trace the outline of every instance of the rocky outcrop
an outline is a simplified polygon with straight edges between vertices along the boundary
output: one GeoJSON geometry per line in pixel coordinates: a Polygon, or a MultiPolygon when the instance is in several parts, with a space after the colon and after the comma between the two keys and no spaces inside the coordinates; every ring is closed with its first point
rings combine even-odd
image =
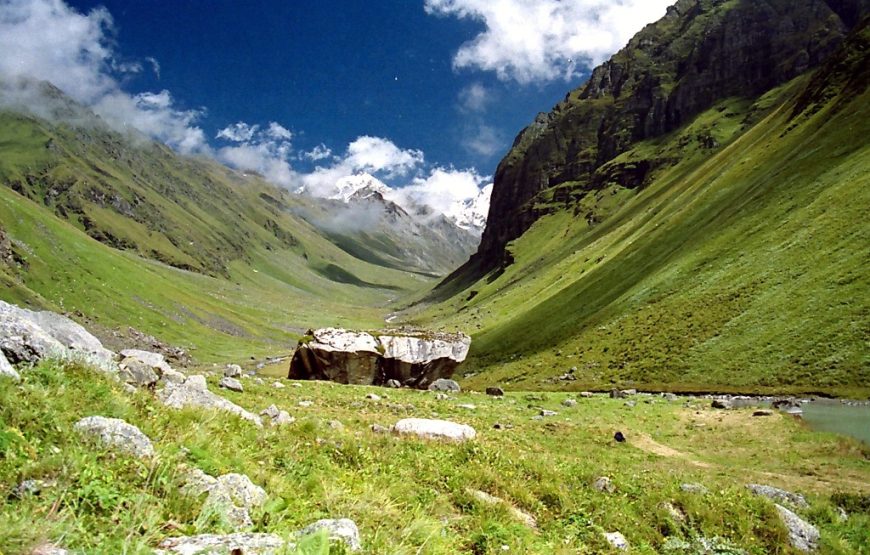
{"type": "Polygon", "coordinates": [[[454,289],[446,284],[467,284],[512,261],[506,245],[524,233],[537,219],[556,208],[535,201],[544,190],[553,191],[552,204],[573,207],[587,193],[615,184],[630,188],[642,187],[647,179],[664,160],[644,160],[627,164],[611,162],[635,143],[671,132],[719,101],[730,97],[754,98],[822,63],[834,52],[868,6],[867,0],[808,0],[800,2],[741,0],[679,0],[660,21],[646,27],[631,39],[627,46],[593,71],[587,83],[571,93],[549,113],[541,114],[516,137],[512,147],[496,170],[488,220],[477,253],[440,286],[445,292],[454,289]]]}
{"type": "Polygon", "coordinates": [[[149,438],[136,427],[120,419],[97,416],[91,416],[79,420],[74,427],[77,432],[83,435],[95,438],[105,447],[132,455],[139,458],[151,458],[154,454],[153,446],[149,438]]]}
{"type": "Polygon", "coordinates": [[[310,332],[300,341],[291,361],[288,378],[329,380],[347,384],[370,385],[385,385],[393,379],[406,386],[422,388],[441,378],[449,378],[467,355],[471,340],[464,334],[386,331],[378,335],[332,328],[325,328],[310,332]]]}
{"type": "Polygon", "coordinates": [[[85,362],[105,371],[116,371],[115,354],[104,348],[99,340],[77,323],[61,315],[46,311],[36,312],[0,301],[0,349],[11,364],[26,363],[34,364],[46,358],[54,358],[78,360],[85,362]]]}

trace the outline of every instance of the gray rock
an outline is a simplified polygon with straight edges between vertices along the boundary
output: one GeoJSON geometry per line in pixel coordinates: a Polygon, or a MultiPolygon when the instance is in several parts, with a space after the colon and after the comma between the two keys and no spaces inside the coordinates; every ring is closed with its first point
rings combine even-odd
{"type": "Polygon", "coordinates": [[[219,387],[223,388],[240,393],[244,391],[242,384],[238,380],[234,378],[228,377],[223,377],[219,383],[219,387]]]}
{"type": "Polygon", "coordinates": [[[747,484],[746,487],[754,494],[766,497],[774,501],[781,503],[789,503],[800,508],[806,508],[809,506],[804,496],[783,490],[769,485],[753,484],[747,484]]]}
{"type": "Polygon", "coordinates": [[[714,399],[711,404],[711,408],[718,409],[727,410],[733,408],[733,402],[727,399],[714,399]]]}
{"type": "Polygon", "coordinates": [[[438,379],[429,385],[428,389],[431,391],[452,392],[460,392],[461,388],[457,382],[451,379],[438,379]]]}
{"type": "Polygon", "coordinates": [[[444,393],[438,393],[435,395],[435,399],[441,401],[450,399],[450,396],[444,393]]]}
{"type": "Polygon", "coordinates": [[[135,349],[125,349],[119,353],[123,358],[121,362],[122,365],[130,360],[134,360],[147,365],[153,369],[158,375],[162,377],[164,373],[173,371],[171,367],[165,359],[163,354],[147,351],[135,349]]]}
{"type": "Polygon", "coordinates": [[[13,368],[6,358],[2,351],[0,351],[0,378],[7,378],[12,380],[16,382],[20,382],[20,376],[17,371],[13,368]]]}
{"type": "Polygon", "coordinates": [[[468,410],[476,410],[476,405],[467,403],[465,404],[458,404],[456,408],[460,408],[468,410]]]}
{"type": "Polygon", "coordinates": [[[784,525],[788,530],[790,544],[797,550],[808,553],[815,551],[818,547],[820,536],[818,529],[788,509],[782,506],[777,504],[776,508],[784,525]]]}
{"type": "Polygon", "coordinates": [[[679,397],[675,394],[671,393],[663,393],[662,396],[665,400],[671,402],[678,401],[679,397]]]}
{"type": "Polygon", "coordinates": [[[266,500],[266,493],[261,487],[257,486],[245,475],[233,473],[223,475],[217,478],[212,477],[198,469],[192,469],[185,478],[184,492],[190,495],[200,495],[207,492],[208,496],[202,507],[202,511],[219,514],[225,521],[237,530],[251,527],[253,523],[250,514],[251,510],[262,506],[266,500]]]}
{"type": "Polygon", "coordinates": [[[233,378],[237,378],[242,376],[243,372],[241,367],[237,364],[228,364],[224,371],[224,377],[233,378]]]}
{"type": "Polygon", "coordinates": [[[486,393],[487,395],[499,397],[504,396],[504,391],[502,388],[498,387],[487,387],[486,389],[486,393]]]}
{"type": "Polygon", "coordinates": [[[636,402],[632,400],[631,400],[624,402],[624,406],[628,408],[633,408],[636,406],[636,402]]]}
{"type": "Polygon", "coordinates": [[[282,389],[286,387],[283,383],[277,381],[272,383],[272,387],[276,389],[282,389]]]}
{"type": "Polygon", "coordinates": [[[290,424],[296,421],[287,411],[281,410],[274,404],[268,407],[268,408],[261,411],[260,415],[268,418],[267,422],[273,426],[280,426],[290,424]]]}
{"type": "Polygon", "coordinates": [[[344,425],[338,420],[333,420],[335,419],[327,421],[327,426],[331,429],[337,431],[343,431],[344,429],[344,425]]]}
{"type": "Polygon", "coordinates": [[[415,435],[419,437],[434,439],[445,439],[460,442],[476,438],[476,431],[470,426],[443,420],[412,418],[399,420],[393,428],[395,432],[401,435],[415,435]]]}
{"type": "Polygon", "coordinates": [[[600,492],[609,493],[613,493],[616,491],[616,487],[613,484],[611,478],[604,476],[600,476],[602,477],[597,478],[593,484],[593,488],[600,492]]]}
{"type": "Polygon", "coordinates": [[[629,545],[625,537],[618,531],[616,532],[604,533],[605,538],[608,543],[614,548],[623,551],[628,550],[629,545]]]}
{"type": "Polygon", "coordinates": [[[314,405],[313,401],[308,400],[298,401],[298,406],[304,408],[308,408],[314,405]]]}
{"type": "Polygon", "coordinates": [[[72,553],[66,549],[52,543],[43,543],[33,549],[30,553],[30,555],[72,555],[72,553]]]}
{"type": "Polygon", "coordinates": [[[11,492],[13,498],[21,499],[30,496],[39,496],[43,490],[54,485],[54,483],[49,483],[42,480],[32,479],[27,479],[20,482],[11,492]]]}
{"type": "Polygon", "coordinates": [[[97,416],[92,416],[81,419],[75,424],[74,429],[80,434],[96,438],[99,442],[111,449],[117,450],[141,458],[149,458],[155,454],[150,439],[137,428],[120,419],[97,416]]]}
{"type": "Polygon", "coordinates": [[[774,411],[765,409],[761,409],[759,410],[755,410],[752,415],[752,416],[756,417],[760,417],[771,416],[774,414],[774,411]]]}
{"type": "Polygon", "coordinates": [[[381,397],[379,395],[372,393],[370,393],[366,395],[366,399],[374,401],[380,401],[381,397]]]}
{"type": "Polygon", "coordinates": [[[358,528],[354,521],[346,518],[340,519],[322,519],[306,527],[298,532],[297,536],[302,537],[313,534],[322,530],[326,530],[330,540],[343,542],[351,552],[362,550],[362,545],[358,528]]]}
{"type": "Polygon", "coordinates": [[[637,389],[631,388],[633,389],[627,389],[622,391],[622,393],[626,396],[630,396],[638,394],[637,389]]]}
{"type": "Polygon", "coordinates": [[[686,483],[681,484],[680,488],[683,492],[697,494],[708,494],[708,489],[704,486],[700,484],[686,483]]]}
{"type": "Polygon", "coordinates": [[[488,505],[500,505],[505,506],[508,511],[515,519],[529,527],[535,529],[537,528],[537,522],[534,516],[522,510],[501,498],[494,496],[483,491],[468,488],[466,491],[477,500],[488,505]]]}
{"type": "Polygon", "coordinates": [[[126,358],[120,365],[119,375],[122,380],[127,383],[139,387],[152,387],[160,380],[158,375],[151,366],[135,358],[126,358]]]}
{"type": "Polygon", "coordinates": [[[382,434],[386,434],[390,432],[389,428],[376,423],[371,425],[371,430],[373,433],[382,434]]]}
{"type": "Polygon", "coordinates": [[[395,379],[390,379],[385,383],[386,387],[393,388],[401,388],[402,386],[401,382],[395,379]]]}
{"type": "Polygon", "coordinates": [[[577,405],[577,401],[573,399],[564,399],[561,404],[566,407],[573,407],[577,405]]]}
{"type": "Polygon", "coordinates": [[[254,555],[277,555],[284,552],[285,544],[284,540],[277,535],[261,533],[236,533],[223,535],[207,534],[166,539],[159,544],[158,555],[206,555],[229,554],[254,555]]]}
{"type": "Polygon", "coordinates": [[[187,377],[186,375],[179,371],[169,368],[163,371],[160,379],[165,383],[170,383],[176,385],[183,384],[187,377]]]}
{"type": "Polygon", "coordinates": [[[159,392],[159,397],[166,406],[177,409],[188,407],[195,407],[228,412],[253,423],[258,427],[262,427],[262,422],[260,418],[226,399],[213,393],[208,390],[205,376],[195,375],[187,378],[184,383],[179,385],[171,384],[166,384],[166,388],[159,392]]]}
{"type": "Polygon", "coordinates": [[[540,416],[545,417],[549,417],[556,416],[558,413],[555,411],[545,409],[541,409],[539,413],[540,416]]]}
{"type": "Polygon", "coordinates": [[[612,389],[609,394],[610,398],[624,398],[627,396],[625,392],[617,389],[612,389]]]}
{"type": "Polygon", "coordinates": [[[588,391],[584,391],[579,393],[579,396],[583,398],[590,398],[594,397],[594,393],[588,391]]]}

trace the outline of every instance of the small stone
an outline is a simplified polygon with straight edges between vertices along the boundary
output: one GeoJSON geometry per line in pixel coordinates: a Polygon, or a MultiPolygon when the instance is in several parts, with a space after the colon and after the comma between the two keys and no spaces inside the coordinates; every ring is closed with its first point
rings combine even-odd
{"type": "Polygon", "coordinates": [[[39,496],[43,490],[50,485],[42,480],[31,479],[27,479],[18,484],[12,491],[12,497],[19,499],[29,496],[39,496]]]}
{"type": "Polygon", "coordinates": [[[573,399],[564,399],[561,404],[566,407],[573,407],[577,405],[577,401],[573,399]]]}
{"type": "Polygon", "coordinates": [[[610,478],[605,476],[601,476],[594,481],[593,486],[594,489],[600,492],[609,493],[614,493],[616,489],[612,482],[610,478]]]}
{"type": "Polygon", "coordinates": [[[457,382],[453,380],[441,378],[434,381],[428,388],[431,391],[439,391],[460,392],[461,388],[457,382]]]}
{"type": "Polygon", "coordinates": [[[683,492],[695,494],[708,494],[708,489],[704,486],[700,484],[689,483],[681,484],[680,488],[683,492]]]}
{"type": "Polygon", "coordinates": [[[619,443],[622,443],[626,441],[626,437],[624,435],[621,431],[617,431],[614,435],[614,440],[619,443]]]}
{"type": "Polygon", "coordinates": [[[187,378],[183,384],[179,385],[167,384],[165,389],[158,392],[158,396],[165,405],[172,408],[179,409],[192,406],[229,412],[252,422],[259,427],[263,426],[260,417],[253,414],[224,398],[209,391],[204,375],[194,375],[187,378]]]}
{"type": "Polygon", "coordinates": [[[291,383],[291,387],[299,388],[303,387],[302,384],[301,384],[297,382],[293,382],[295,383],[291,383]]]}
{"type": "Polygon", "coordinates": [[[498,387],[487,387],[485,391],[487,395],[492,396],[499,397],[504,396],[504,391],[502,388],[498,387]]]}
{"type": "Polygon", "coordinates": [[[342,431],[344,430],[344,426],[340,421],[336,420],[329,420],[327,423],[328,427],[334,430],[338,431],[342,431]]]}
{"type": "Polygon", "coordinates": [[[243,392],[243,387],[241,383],[237,379],[230,377],[223,377],[219,383],[219,387],[223,388],[240,393],[243,392]]]}
{"type": "Polygon", "coordinates": [[[660,504],[660,507],[666,511],[670,517],[679,522],[684,522],[686,518],[686,514],[682,510],[678,508],[673,504],[669,502],[665,501],[660,504]]]}
{"type": "Polygon", "coordinates": [[[542,415],[538,414],[539,415],[533,415],[531,419],[536,421],[543,420],[544,417],[542,415]]]}
{"type": "Polygon", "coordinates": [[[160,380],[158,375],[151,366],[135,358],[126,358],[120,365],[119,375],[123,381],[131,385],[148,388],[152,387],[160,380]]]}
{"type": "Polygon", "coordinates": [[[630,396],[638,394],[637,389],[631,389],[627,389],[622,391],[622,393],[626,396],[630,396]]]}
{"type": "Polygon", "coordinates": [[[150,439],[137,428],[120,419],[97,416],[91,416],[80,420],[74,425],[75,430],[81,434],[95,437],[106,447],[130,454],[139,458],[151,458],[155,453],[150,439]]]}
{"type": "Polygon", "coordinates": [[[257,385],[265,385],[265,381],[262,378],[258,377],[252,377],[252,381],[257,385]]]}
{"type": "Polygon", "coordinates": [[[366,395],[366,399],[374,401],[380,401],[381,397],[379,395],[372,393],[370,393],[366,395]]]}
{"type": "Polygon", "coordinates": [[[13,368],[6,358],[2,350],[0,350],[0,378],[6,378],[10,379],[15,382],[20,382],[20,376],[17,371],[13,368]]]}
{"type": "Polygon", "coordinates": [[[476,405],[472,404],[461,404],[457,405],[458,408],[462,408],[468,410],[476,410],[476,405]]]}
{"type": "Polygon", "coordinates": [[[282,389],[286,387],[283,383],[277,381],[272,383],[272,387],[276,389],[282,389]]]}
{"type": "Polygon", "coordinates": [[[636,402],[632,400],[631,400],[624,402],[624,406],[628,408],[633,408],[636,406],[636,402]]]}
{"type": "Polygon", "coordinates": [[[678,396],[672,393],[663,393],[662,396],[666,401],[672,402],[680,400],[678,396]]]}
{"type": "Polygon", "coordinates": [[[617,389],[612,389],[609,394],[610,398],[625,398],[626,396],[625,392],[622,391],[617,389]]]}
{"type": "Polygon", "coordinates": [[[268,418],[267,422],[273,426],[280,426],[288,424],[292,424],[295,420],[287,411],[281,410],[275,405],[273,404],[259,414],[268,418]]]}
{"type": "Polygon", "coordinates": [[[285,542],[278,535],[261,533],[236,533],[223,535],[209,534],[171,538],[162,541],[159,545],[158,555],[216,554],[220,553],[250,555],[278,555],[285,548],[285,542]]]}
{"type": "Polygon", "coordinates": [[[604,533],[605,538],[610,545],[616,549],[621,550],[627,550],[629,546],[627,541],[625,537],[619,532],[611,532],[609,533],[604,533]]]}
{"type": "Polygon", "coordinates": [[[326,530],[330,540],[339,541],[345,544],[351,552],[359,551],[362,547],[359,531],[356,523],[352,520],[345,518],[339,519],[322,519],[308,526],[297,533],[299,537],[313,534],[321,530],[326,530]]]}
{"type": "Polygon", "coordinates": [[[718,409],[727,410],[733,408],[733,404],[730,400],[726,399],[714,399],[711,404],[711,408],[718,409]]]}
{"type": "Polygon", "coordinates": [[[397,433],[404,435],[416,435],[423,438],[444,439],[456,441],[464,441],[476,438],[476,431],[470,426],[443,420],[413,418],[409,418],[398,421],[393,429],[397,433]]]}
{"type": "Polygon", "coordinates": [[[774,411],[765,409],[761,409],[759,410],[755,410],[752,415],[752,416],[756,417],[760,417],[771,416],[774,414],[774,411]]]}
{"type": "Polygon", "coordinates": [[[36,547],[31,551],[30,550],[30,555],[71,555],[71,552],[55,544],[51,543],[43,543],[36,547]]]}
{"type": "Polygon", "coordinates": [[[238,378],[242,376],[243,372],[241,367],[237,364],[228,364],[224,371],[224,377],[233,378],[238,378]]]}
{"type": "Polygon", "coordinates": [[[780,503],[785,502],[790,503],[795,506],[801,508],[807,508],[809,505],[803,495],[797,494],[771,486],[758,484],[747,484],[746,487],[753,493],[773,500],[780,503]]]}
{"type": "Polygon", "coordinates": [[[540,416],[545,417],[549,417],[556,416],[558,413],[555,411],[545,409],[541,409],[539,413],[540,416]]]}
{"type": "Polygon", "coordinates": [[[386,434],[390,433],[390,429],[387,427],[383,426],[379,424],[372,424],[371,426],[371,430],[373,433],[380,434],[386,434]]]}
{"type": "Polygon", "coordinates": [[[450,399],[449,395],[448,395],[444,393],[437,393],[435,397],[436,400],[446,400],[450,399]]]}
{"type": "Polygon", "coordinates": [[[401,388],[402,386],[401,382],[395,379],[391,379],[386,381],[386,387],[391,388],[401,388]]]}
{"type": "Polygon", "coordinates": [[[298,401],[298,406],[303,408],[307,408],[313,406],[313,401],[308,400],[298,401]]]}
{"type": "Polygon", "coordinates": [[[579,393],[579,396],[583,398],[590,398],[594,397],[594,393],[588,391],[584,391],[579,393]]]}
{"type": "Polygon", "coordinates": [[[784,525],[788,530],[790,544],[797,550],[808,553],[815,551],[817,549],[820,538],[819,530],[814,526],[804,520],[796,514],[783,506],[777,504],[776,508],[784,525]]]}

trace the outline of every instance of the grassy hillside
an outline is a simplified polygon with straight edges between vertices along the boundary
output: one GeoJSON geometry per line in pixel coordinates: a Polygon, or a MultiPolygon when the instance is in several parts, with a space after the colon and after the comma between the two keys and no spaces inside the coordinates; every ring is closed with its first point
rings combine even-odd
{"type": "Polygon", "coordinates": [[[425,314],[448,325],[475,331],[468,371],[481,372],[468,383],[479,386],[500,382],[516,388],[560,387],[583,388],[619,383],[653,388],[745,391],[786,390],[870,394],[870,319],[866,247],[870,242],[870,119],[867,60],[869,34],[866,26],[815,78],[804,76],[757,99],[729,99],[704,112],[685,127],[659,139],[641,142],[609,163],[623,167],[652,159],[668,161],[641,190],[624,188],[616,181],[569,204],[559,190],[570,183],[543,191],[532,201],[551,211],[508,248],[514,261],[504,272],[489,275],[425,314]],[[573,368],[576,381],[552,380],[573,368]]]}
{"type": "Polygon", "coordinates": [[[811,506],[798,511],[822,530],[821,554],[867,554],[870,535],[868,452],[853,440],[809,431],[797,420],[783,414],[753,419],[750,409],[715,411],[706,404],[649,398],[630,409],[620,400],[597,396],[569,408],[560,403],[569,396],[561,392],[534,398],[512,393],[501,399],[466,393],[441,401],[433,393],[308,382],[282,389],[245,380],[245,393],[220,392],[255,413],[274,403],[298,419],[287,427],[259,429],[231,415],[193,410],[173,411],[162,406],[149,391],[126,394],[118,383],[82,368],[46,363],[24,374],[20,385],[0,380],[0,485],[6,492],[25,479],[43,480],[42,492],[0,504],[0,550],[7,555],[23,554],[42,541],[55,541],[78,553],[147,553],[165,537],[227,531],[223,521],[199,514],[204,499],[180,495],[184,465],[215,475],[240,472],[267,491],[266,506],[253,512],[254,531],[287,535],[320,518],[351,517],[360,528],[364,554],[596,554],[612,552],[602,534],[619,530],[631,544],[631,553],[701,553],[794,554],[771,501],[751,495],[743,485],[749,482],[767,483],[805,494],[811,506]],[[93,415],[121,418],[138,427],[153,440],[157,458],[147,462],[113,454],[78,437],[71,429],[80,418],[93,415]],[[465,445],[403,438],[370,430],[373,423],[388,426],[403,418],[430,414],[475,426],[478,437],[465,445]],[[592,485],[601,475],[611,478],[614,492],[597,491],[592,485]],[[683,483],[702,484],[710,493],[683,492],[683,483]],[[501,498],[493,505],[480,500],[475,490],[501,498]],[[536,520],[536,529],[515,515],[517,508],[536,520]],[[534,421],[541,407],[559,414],[534,421]],[[619,445],[611,438],[620,429],[629,440],[619,445]],[[715,552],[701,549],[701,538],[718,547],[715,552]],[[849,517],[840,520],[837,506],[845,508],[849,517]],[[365,398],[377,389],[382,401],[365,398]]]}

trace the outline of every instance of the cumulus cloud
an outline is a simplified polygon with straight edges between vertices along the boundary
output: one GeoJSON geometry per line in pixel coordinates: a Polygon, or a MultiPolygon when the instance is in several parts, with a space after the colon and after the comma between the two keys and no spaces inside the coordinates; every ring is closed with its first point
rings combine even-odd
{"type": "Polygon", "coordinates": [[[235,144],[219,148],[215,154],[217,159],[230,166],[240,170],[257,172],[270,182],[287,187],[292,187],[297,183],[298,175],[288,162],[293,150],[291,141],[293,133],[276,122],[270,122],[266,130],[261,130],[260,125],[250,125],[244,122],[238,122],[219,131],[215,137],[235,144]]]}
{"type": "Polygon", "coordinates": [[[503,150],[504,146],[504,141],[496,129],[483,123],[478,123],[468,127],[462,140],[462,145],[468,150],[476,154],[487,157],[493,156],[503,150]]]}
{"type": "Polygon", "coordinates": [[[459,103],[461,111],[470,112],[484,112],[491,101],[491,95],[488,89],[480,83],[473,83],[460,90],[459,95],[459,103]]]}
{"type": "Polygon", "coordinates": [[[512,80],[525,84],[562,78],[568,80],[585,68],[601,63],[627,43],[630,38],[645,25],[661,17],[673,0],[424,0],[424,9],[428,14],[474,20],[483,23],[485,30],[458,49],[452,62],[456,69],[473,68],[495,72],[501,80],[512,80]]]}
{"type": "Polygon", "coordinates": [[[301,153],[299,158],[315,161],[320,161],[326,159],[331,158],[333,154],[331,149],[322,143],[310,150],[301,153]]]}
{"type": "MultiPolygon", "coordinates": [[[[79,13],[60,0],[1,0],[0,5],[0,80],[12,83],[48,81],[75,100],[91,108],[119,130],[136,129],[185,153],[208,152],[206,137],[196,123],[203,111],[178,109],[168,91],[132,95],[122,90],[116,75],[142,72],[141,62],[120,60],[111,47],[110,35],[114,32],[112,16],[105,8],[96,8],[87,13],[79,13]]],[[[38,104],[45,101],[39,95],[41,87],[14,86],[19,95],[16,101],[22,102],[21,93],[27,90],[35,95],[24,104],[30,104],[38,111],[38,104]]],[[[159,66],[154,59],[146,59],[159,77],[159,66]]]]}
{"type": "Polygon", "coordinates": [[[347,154],[345,162],[357,170],[376,172],[381,172],[388,178],[406,175],[424,162],[423,151],[410,149],[409,150],[401,149],[388,139],[368,136],[361,136],[348,145],[347,154]]]}
{"type": "Polygon", "coordinates": [[[425,205],[440,213],[449,214],[459,202],[477,197],[480,191],[489,181],[489,177],[480,175],[473,169],[458,170],[454,168],[435,167],[427,176],[414,178],[409,185],[395,190],[389,196],[391,200],[402,206],[425,205]]]}

